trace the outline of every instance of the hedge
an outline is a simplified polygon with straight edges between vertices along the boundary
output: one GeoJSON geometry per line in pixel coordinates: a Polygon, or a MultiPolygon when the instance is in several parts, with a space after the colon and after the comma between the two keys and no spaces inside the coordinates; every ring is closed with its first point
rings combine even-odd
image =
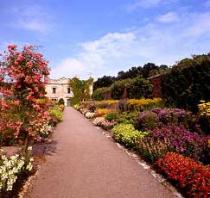
{"type": "Polygon", "coordinates": [[[171,105],[191,110],[195,113],[198,109],[197,106],[200,100],[204,100],[209,101],[210,99],[210,55],[199,55],[194,57],[191,59],[184,59],[172,68],[171,72],[163,76],[162,81],[162,92],[163,96],[166,100],[168,105],[171,105]]]}

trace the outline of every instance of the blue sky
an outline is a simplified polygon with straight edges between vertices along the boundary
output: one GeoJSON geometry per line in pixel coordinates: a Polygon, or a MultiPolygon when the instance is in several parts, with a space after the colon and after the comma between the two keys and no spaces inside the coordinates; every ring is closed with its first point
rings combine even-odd
{"type": "Polygon", "coordinates": [[[51,69],[51,77],[56,78],[64,76],[71,77],[76,75],[82,78],[87,78],[90,74],[94,77],[99,77],[103,75],[116,75],[118,71],[128,69],[133,66],[137,66],[142,65],[148,62],[153,62],[157,64],[166,64],[171,65],[182,58],[189,57],[193,54],[210,53],[210,0],[103,0],[105,1],[91,0],[87,1],[83,0],[14,0],[12,1],[1,1],[0,24],[1,22],[0,35],[0,47],[1,51],[5,49],[7,44],[14,43],[20,46],[27,44],[31,44],[39,46],[41,51],[49,62],[51,69]]]}

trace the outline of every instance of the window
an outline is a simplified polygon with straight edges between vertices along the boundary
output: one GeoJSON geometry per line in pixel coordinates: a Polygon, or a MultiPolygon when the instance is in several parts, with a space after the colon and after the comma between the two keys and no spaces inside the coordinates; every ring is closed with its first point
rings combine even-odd
{"type": "Polygon", "coordinates": [[[69,94],[71,93],[71,89],[69,87],[67,90],[68,95],[69,94]]]}
{"type": "Polygon", "coordinates": [[[56,92],[56,88],[53,88],[52,91],[54,95],[56,92]]]}

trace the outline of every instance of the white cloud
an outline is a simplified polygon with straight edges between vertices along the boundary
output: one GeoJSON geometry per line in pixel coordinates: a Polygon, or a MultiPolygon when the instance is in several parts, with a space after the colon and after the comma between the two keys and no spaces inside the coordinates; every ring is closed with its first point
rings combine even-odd
{"type": "Polygon", "coordinates": [[[210,38],[210,26],[208,22],[210,19],[210,13],[186,13],[179,16],[180,18],[179,23],[168,23],[166,26],[165,23],[157,23],[157,20],[144,26],[136,28],[137,29],[129,32],[119,33],[117,32],[113,33],[109,33],[98,39],[93,41],[90,41],[80,44],[80,52],[73,57],[68,57],[64,60],[63,60],[52,69],[52,77],[73,76],[76,74],[83,78],[87,78],[88,73],[92,73],[95,78],[107,74],[116,74],[115,72],[135,66],[142,65],[148,62],[153,62],[157,64],[173,64],[178,60],[182,58],[188,57],[193,54],[202,53],[208,53],[210,50],[209,44],[210,38]]]}
{"type": "Polygon", "coordinates": [[[129,33],[109,33],[97,40],[93,41],[87,42],[80,44],[81,50],[79,54],[75,57],[71,58],[67,58],[61,61],[56,67],[52,68],[51,76],[55,78],[56,77],[62,77],[63,75],[68,76],[73,76],[77,75],[83,78],[87,77],[88,74],[93,73],[95,74],[106,66],[107,63],[117,59],[125,57],[129,54],[129,50],[133,43],[135,39],[135,34],[131,32],[129,33]]]}
{"type": "Polygon", "coordinates": [[[16,7],[11,9],[10,12],[14,14],[14,21],[8,25],[15,28],[26,29],[24,30],[34,31],[40,33],[47,33],[52,27],[53,26],[51,22],[49,14],[40,6],[36,5],[32,5],[28,6],[24,6],[16,7]]]}
{"type": "Polygon", "coordinates": [[[168,23],[175,22],[179,21],[179,19],[178,15],[174,12],[168,12],[164,14],[159,16],[157,19],[157,21],[161,22],[162,23],[168,23]]]}
{"type": "Polygon", "coordinates": [[[59,62],[59,67],[56,67],[52,69],[52,77],[60,77],[69,76],[73,77],[74,76],[79,76],[79,74],[84,72],[85,70],[85,65],[84,67],[83,63],[76,59],[72,58],[65,58],[67,59],[62,60],[60,64],[59,62]]]}

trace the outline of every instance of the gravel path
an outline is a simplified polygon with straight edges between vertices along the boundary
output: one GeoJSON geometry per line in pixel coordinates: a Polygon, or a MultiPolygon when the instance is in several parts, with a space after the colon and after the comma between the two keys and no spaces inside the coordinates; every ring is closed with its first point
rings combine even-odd
{"type": "Polygon", "coordinates": [[[27,198],[107,198],[173,198],[174,194],[161,184],[149,173],[144,169],[133,159],[126,154],[123,150],[118,148],[116,144],[111,141],[107,138],[95,127],[78,112],[71,108],[66,108],[64,114],[64,121],[58,125],[54,134],[54,139],[56,143],[54,152],[47,156],[46,162],[42,166],[37,176],[32,182],[32,188],[26,195],[27,198]]]}

